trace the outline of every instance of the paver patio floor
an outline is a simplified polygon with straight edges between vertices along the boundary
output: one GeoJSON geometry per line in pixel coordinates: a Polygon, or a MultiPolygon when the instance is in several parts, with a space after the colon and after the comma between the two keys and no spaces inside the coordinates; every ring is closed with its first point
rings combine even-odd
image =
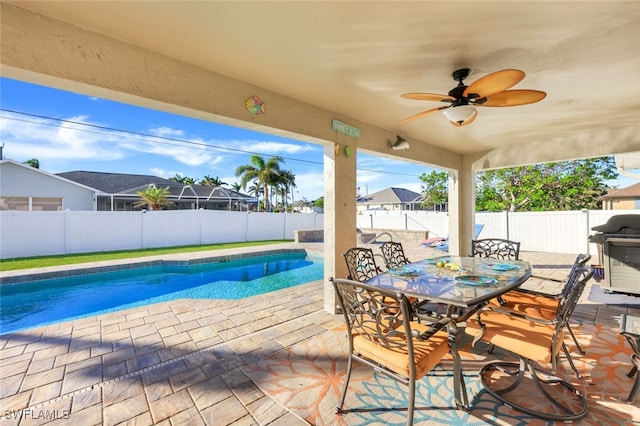
{"type": "MultiPolygon", "coordinates": [[[[278,352],[342,324],[343,318],[323,311],[323,281],[316,282],[236,301],[183,299],[126,310],[0,336],[0,423],[10,425],[54,424],[109,425],[123,424],[194,425],[291,425],[307,424],[267,395],[243,373],[243,368],[278,352]]],[[[622,312],[640,315],[640,309],[589,303],[585,298],[574,315],[592,321],[606,321],[616,325],[622,312]]],[[[521,257],[534,265],[536,273],[564,277],[567,271],[562,265],[570,264],[575,256],[524,252],[521,257]]],[[[413,247],[406,251],[414,259],[439,255],[422,247],[413,247]]],[[[548,282],[532,280],[526,285],[546,287],[548,282]]],[[[318,251],[322,245],[306,245],[311,250],[318,251]]],[[[292,243],[281,247],[301,247],[292,243]]],[[[199,252],[198,256],[213,256],[199,252]]]]}

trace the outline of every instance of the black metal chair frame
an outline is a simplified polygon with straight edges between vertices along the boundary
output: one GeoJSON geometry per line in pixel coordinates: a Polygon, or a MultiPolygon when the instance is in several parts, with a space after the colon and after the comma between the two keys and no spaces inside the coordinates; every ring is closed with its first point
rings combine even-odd
{"type": "MultiPolygon", "coordinates": [[[[568,295],[571,289],[570,283],[573,279],[579,267],[586,266],[587,262],[591,259],[591,255],[587,254],[579,254],[576,258],[568,275],[564,281],[547,277],[532,275],[532,277],[544,279],[549,281],[562,282],[566,282],[561,292],[557,294],[549,294],[527,289],[519,288],[512,291],[516,292],[549,298],[558,300],[559,306],[568,295]]],[[[585,352],[579,343],[568,321],[566,327],[575,344],[576,348],[581,355],[585,355],[585,352]]],[[[498,301],[503,307],[508,308],[508,303],[505,302],[503,298],[498,297],[498,301]]],[[[578,374],[578,379],[582,376],[578,374]]]]}
{"type": "MultiPolygon", "coordinates": [[[[408,386],[409,392],[407,415],[407,425],[411,425],[413,421],[415,398],[415,382],[429,372],[425,371],[417,377],[414,347],[420,341],[427,341],[440,331],[430,328],[411,320],[410,308],[407,298],[402,294],[351,280],[330,278],[336,292],[338,302],[346,323],[349,351],[347,370],[341,398],[336,410],[338,414],[344,413],[343,407],[349,385],[354,360],[369,366],[381,373],[408,386]],[[409,372],[408,377],[358,353],[354,347],[354,339],[361,337],[374,344],[384,358],[384,352],[407,353],[409,372]]],[[[465,386],[460,357],[456,349],[456,338],[457,328],[454,320],[441,323],[448,328],[447,344],[454,361],[454,408],[468,411],[468,397],[465,386]]]]}
{"type": "Polygon", "coordinates": [[[517,242],[504,239],[494,238],[489,238],[487,239],[480,239],[472,240],[472,256],[477,257],[490,258],[508,260],[518,260],[519,258],[520,242],[517,242]]]}
{"type": "Polygon", "coordinates": [[[382,271],[376,264],[373,251],[371,248],[355,247],[348,250],[343,254],[346,264],[348,272],[348,279],[363,282],[381,273],[382,271]]]}
{"type": "Polygon", "coordinates": [[[621,319],[621,330],[620,334],[624,336],[634,352],[631,356],[631,361],[633,365],[627,376],[631,378],[636,375],[635,381],[628,397],[625,402],[630,404],[634,403],[638,393],[640,390],[640,335],[638,334],[627,332],[626,329],[627,314],[622,314],[621,319]]]}
{"type": "Polygon", "coordinates": [[[402,244],[398,242],[384,242],[380,247],[385,263],[387,269],[395,268],[401,266],[411,263],[411,262],[405,255],[402,244]]]}
{"type": "MultiPolygon", "coordinates": [[[[492,395],[506,405],[537,417],[548,420],[573,421],[585,416],[588,409],[587,400],[574,386],[562,379],[544,370],[539,366],[534,366],[535,361],[527,359],[525,355],[514,352],[520,357],[519,363],[499,361],[487,364],[480,370],[480,379],[485,389],[492,395]],[[565,414],[558,414],[538,411],[519,404],[508,398],[508,394],[518,388],[527,374],[532,380],[542,395],[555,407],[565,414]],[[578,409],[574,409],[564,405],[550,395],[544,386],[560,386],[566,389],[574,396],[578,409]],[[486,375],[494,371],[517,377],[511,384],[501,389],[492,389],[487,382],[486,375]],[[547,378],[541,377],[539,373],[543,374],[547,378]]],[[[476,315],[476,320],[481,332],[474,338],[472,346],[482,340],[486,332],[486,324],[482,322],[482,316],[484,312],[491,311],[510,316],[520,317],[526,319],[533,331],[536,327],[550,327],[554,329],[550,342],[550,348],[552,369],[556,371],[557,365],[558,344],[560,345],[576,375],[578,374],[577,370],[570,357],[565,343],[559,338],[562,330],[566,325],[588,281],[593,274],[593,267],[579,267],[570,282],[570,289],[564,303],[560,309],[555,320],[545,320],[540,318],[532,317],[491,305],[487,305],[479,310],[476,315]]],[[[520,340],[527,340],[526,329],[522,328],[522,335],[520,340]]],[[[531,396],[532,400],[536,398],[535,394],[531,396]]],[[[490,339],[489,344],[494,345],[490,339]]]]}

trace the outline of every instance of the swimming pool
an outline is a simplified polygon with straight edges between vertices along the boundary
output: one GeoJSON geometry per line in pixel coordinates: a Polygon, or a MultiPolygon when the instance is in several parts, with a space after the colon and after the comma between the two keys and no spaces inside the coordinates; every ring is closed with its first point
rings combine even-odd
{"type": "Polygon", "coordinates": [[[0,285],[0,334],[7,333],[99,314],[183,298],[228,299],[239,299],[323,279],[323,263],[320,257],[309,257],[304,251],[243,258],[229,261],[213,261],[196,265],[168,263],[152,266],[16,284],[0,285]]]}

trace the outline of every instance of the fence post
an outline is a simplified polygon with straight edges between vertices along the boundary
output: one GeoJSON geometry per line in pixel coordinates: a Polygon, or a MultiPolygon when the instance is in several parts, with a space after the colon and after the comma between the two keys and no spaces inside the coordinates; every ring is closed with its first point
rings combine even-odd
{"type": "Polygon", "coordinates": [[[143,249],[145,248],[145,239],[144,241],[145,235],[144,231],[145,225],[145,219],[144,219],[147,212],[147,210],[143,209],[140,214],[140,225],[141,223],[140,234],[141,240],[140,244],[140,248],[143,249]]]}
{"type": "Polygon", "coordinates": [[[373,229],[373,214],[368,215],[370,216],[370,228],[373,229]]]}
{"type": "Polygon", "coordinates": [[[245,230],[245,241],[249,242],[249,225],[250,217],[250,213],[249,209],[246,213],[245,230]]]}
{"type": "Polygon", "coordinates": [[[405,224],[405,231],[409,230],[408,229],[408,217],[407,213],[404,214],[405,224]]]}
{"type": "Polygon", "coordinates": [[[506,235],[506,239],[509,240],[510,240],[510,232],[509,215],[509,210],[505,211],[505,217],[506,235]]]}
{"type": "Polygon", "coordinates": [[[69,217],[70,211],[71,210],[67,209],[64,212],[64,250],[65,254],[69,254],[70,252],[70,239],[69,232],[70,232],[68,224],[69,222],[69,217]]]}
{"type": "Polygon", "coordinates": [[[590,219],[589,210],[585,209],[581,210],[584,215],[584,221],[586,229],[585,228],[585,233],[584,244],[586,244],[586,249],[584,253],[590,254],[590,249],[589,240],[588,238],[590,234],[590,219]]]}

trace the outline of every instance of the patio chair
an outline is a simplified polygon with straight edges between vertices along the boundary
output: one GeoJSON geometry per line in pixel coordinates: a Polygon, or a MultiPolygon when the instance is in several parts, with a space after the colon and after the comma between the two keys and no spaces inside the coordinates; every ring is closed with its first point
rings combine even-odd
{"type": "Polygon", "coordinates": [[[472,240],[472,256],[477,257],[510,260],[518,260],[519,258],[520,242],[517,242],[509,240],[496,238],[490,238],[486,239],[478,239],[472,240]]]}
{"type": "Polygon", "coordinates": [[[412,262],[405,256],[402,244],[398,242],[384,242],[380,247],[387,269],[395,268],[401,266],[405,265],[412,262]]]}
{"type": "Polygon", "coordinates": [[[346,413],[343,409],[354,360],[366,365],[409,387],[407,415],[407,425],[411,425],[413,421],[415,398],[415,383],[432,369],[449,353],[454,357],[454,403],[456,409],[468,409],[468,399],[462,373],[461,362],[455,346],[456,325],[453,319],[444,324],[448,329],[435,330],[410,319],[410,308],[406,297],[402,294],[350,280],[331,278],[346,325],[349,350],[347,369],[341,398],[337,410],[338,414],[346,413]]]}
{"type": "Polygon", "coordinates": [[[620,334],[624,336],[632,350],[631,361],[633,365],[627,375],[630,378],[636,375],[636,378],[626,402],[630,404],[634,403],[637,395],[640,390],[640,330],[637,329],[631,326],[632,322],[640,323],[640,317],[637,317],[626,314],[621,314],[621,329],[620,334]]]}
{"type": "Polygon", "coordinates": [[[348,274],[348,279],[363,282],[381,273],[382,271],[376,264],[372,249],[359,247],[355,247],[346,251],[343,255],[346,263],[348,274]]]}
{"type": "Polygon", "coordinates": [[[550,420],[571,421],[583,417],[587,412],[587,400],[572,384],[544,370],[538,365],[551,363],[552,369],[556,371],[558,354],[562,348],[573,371],[578,374],[563,340],[563,332],[570,317],[587,282],[593,274],[593,267],[579,267],[569,283],[570,289],[555,319],[549,320],[529,316],[499,307],[488,305],[480,309],[475,316],[467,321],[466,332],[474,337],[473,346],[482,340],[493,346],[502,348],[518,356],[519,362],[496,361],[485,365],[480,372],[480,378],[483,385],[488,392],[506,405],[540,418],[550,420]],[[535,388],[528,387],[519,395],[515,392],[524,381],[526,376],[535,384],[535,388]],[[539,405],[540,397],[531,393],[537,391],[550,402],[539,405]],[[528,403],[538,404],[540,408],[527,406],[528,403]],[[506,382],[505,386],[497,388],[502,382],[506,382]]]}
{"type": "MultiPolygon", "coordinates": [[[[527,315],[534,316],[546,319],[552,319],[556,317],[558,310],[561,306],[571,290],[570,283],[579,268],[585,266],[592,257],[588,254],[579,254],[576,258],[569,273],[568,277],[564,280],[564,285],[561,292],[557,294],[552,294],[544,293],[533,290],[519,288],[506,293],[497,298],[490,301],[490,303],[497,304],[506,309],[509,309],[523,313],[527,315]]],[[[566,326],[575,344],[578,351],[581,355],[585,354],[568,322],[566,326]]],[[[562,283],[563,281],[547,277],[534,276],[535,277],[557,282],[562,283]]]]}

